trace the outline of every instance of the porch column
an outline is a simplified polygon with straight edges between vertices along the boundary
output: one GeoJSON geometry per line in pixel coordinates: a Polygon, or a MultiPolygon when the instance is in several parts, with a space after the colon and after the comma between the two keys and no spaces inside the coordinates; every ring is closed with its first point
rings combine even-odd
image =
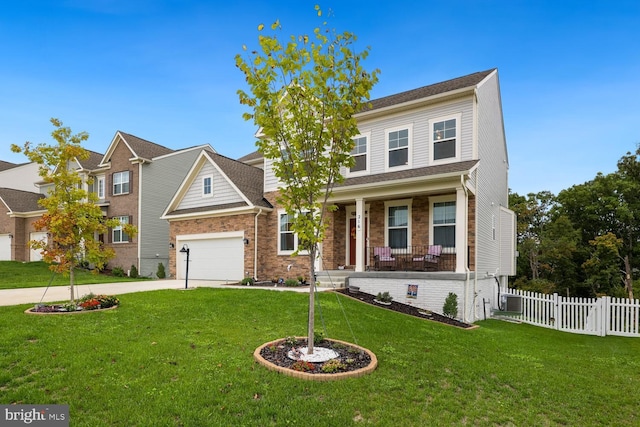
{"type": "Polygon", "coordinates": [[[356,259],[355,272],[364,272],[365,261],[364,256],[365,256],[364,245],[364,232],[365,210],[365,206],[363,198],[357,198],[356,201],[355,220],[356,222],[356,248],[355,253],[356,259]]]}
{"type": "Polygon", "coordinates": [[[467,205],[468,207],[467,195],[462,187],[458,187],[456,190],[456,231],[455,235],[456,243],[456,273],[462,273],[466,271],[467,261],[468,233],[468,222],[467,205]]]}

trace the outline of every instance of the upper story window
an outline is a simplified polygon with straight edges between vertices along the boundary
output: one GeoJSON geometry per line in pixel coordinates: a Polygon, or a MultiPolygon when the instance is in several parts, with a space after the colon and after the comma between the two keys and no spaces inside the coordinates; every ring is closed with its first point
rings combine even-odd
{"type": "Polygon", "coordinates": [[[410,246],[411,226],[411,214],[412,204],[411,200],[395,200],[397,201],[385,202],[385,208],[386,212],[385,225],[386,232],[385,235],[385,245],[395,249],[406,249],[410,246]]]}
{"type": "Polygon", "coordinates": [[[112,243],[123,243],[129,241],[129,237],[126,233],[123,228],[124,225],[129,223],[129,216],[122,216],[118,217],[114,217],[120,221],[120,225],[113,228],[112,231],[112,243]]]}
{"type": "Polygon", "coordinates": [[[351,154],[355,161],[355,164],[349,169],[349,174],[354,174],[360,172],[365,172],[370,168],[368,167],[369,161],[369,155],[368,153],[369,149],[368,145],[369,139],[369,135],[362,135],[354,138],[354,147],[351,152],[351,154]]]}
{"type": "Polygon", "coordinates": [[[461,114],[436,119],[431,122],[432,160],[434,162],[456,160],[460,160],[460,144],[459,129],[461,114]]]}
{"type": "Polygon", "coordinates": [[[209,175],[202,178],[202,196],[205,197],[209,197],[213,195],[213,175],[209,175]]]}
{"type": "Polygon", "coordinates": [[[386,131],[387,139],[387,161],[386,165],[387,169],[405,167],[410,167],[411,163],[411,126],[393,129],[386,131]]]}
{"type": "Polygon", "coordinates": [[[105,199],[105,177],[106,176],[102,175],[101,176],[97,176],[95,179],[95,187],[96,191],[95,191],[99,200],[101,200],[105,199]]]}
{"type": "Polygon", "coordinates": [[[455,196],[448,198],[434,198],[431,211],[432,221],[432,228],[433,232],[432,243],[434,245],[440,245],[444,248],[455,248],[456,210],[456,205],[455,196]]]}
{"type": "Polygon", "coordinates": [[[130,171],[124,171],[122,172],[117,172],[113,174],[113,195],[128,194],[130,191],[130,171]]]}

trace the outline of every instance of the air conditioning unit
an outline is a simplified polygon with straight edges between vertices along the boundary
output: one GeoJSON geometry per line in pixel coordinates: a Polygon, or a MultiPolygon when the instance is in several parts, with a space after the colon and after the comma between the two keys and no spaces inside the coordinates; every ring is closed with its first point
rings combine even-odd
{"type": "Polygon", "coordinates": [[[517,295],[507,294],[501,294],[501,307],[502,311],[516,313],[522,313],[522,300],[521,296],[517,295]]]}

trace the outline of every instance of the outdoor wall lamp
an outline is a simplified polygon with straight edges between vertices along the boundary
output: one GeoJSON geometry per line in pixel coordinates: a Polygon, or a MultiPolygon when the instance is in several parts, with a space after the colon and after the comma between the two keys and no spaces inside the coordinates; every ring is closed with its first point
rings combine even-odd
{"type": "Polygon", "coordinates": [[[188,280],[189,266],[189,262],[190,250],[187,244],[184,244],[182,248],[181,248],[179,252],[182,253],[186,254],[186,264],[185,285],[185,289],[189,288],[188,287],[188,280]]]}
{"type": "Polygon", "coordinates": [[[174,247],[175,249],[175,244],[170,242],[169,244],[169,248],[173,249],[174,247]]]}
{"type": "Polygon", "coordinates": [[[247,238],[243,238],[243,243],[246,245],[250,244],[249,243],[249,239],[247,238]]]}

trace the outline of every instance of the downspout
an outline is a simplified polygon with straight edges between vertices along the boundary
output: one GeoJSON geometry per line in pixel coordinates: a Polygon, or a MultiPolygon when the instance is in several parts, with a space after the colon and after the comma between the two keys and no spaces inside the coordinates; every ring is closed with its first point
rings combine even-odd
{"type": "MultiPolygon", "coordinates": [[[[469,321],[466,319],[467,297],[467,290],[469,285],[470,277],[469,263],[469,259],[467,257],[465,264],[465,285],[464,287],[465,291],[463,297],[464,298],[463,305],[465,308],[465,315],[464,321],[469,321]]],[[[468,190],[464,182],[464,175],[460,175],[462,188],[465,193],[465,215],[467,226],[467,230],[464,231],[468,234],[468,201],[469,195],[468,190]]],[[[473,316],[475,321],[475,301],[477,282],[477,277],[474,276],[474,299],[473,303],[474,305],[473,316]]],[[[468,251],[468,236],[467,239],[467,248],[464,249],[468,251]]]]}
{"type": "Polygon", "coordinates": [[[260,208],[259,211],[254,218],[254,269],[253,276],[254,280],[257,280],[257,269],[258,261],[257,263],[258,247],[258,216],[260,216],[264,209],[260,208]]]}

